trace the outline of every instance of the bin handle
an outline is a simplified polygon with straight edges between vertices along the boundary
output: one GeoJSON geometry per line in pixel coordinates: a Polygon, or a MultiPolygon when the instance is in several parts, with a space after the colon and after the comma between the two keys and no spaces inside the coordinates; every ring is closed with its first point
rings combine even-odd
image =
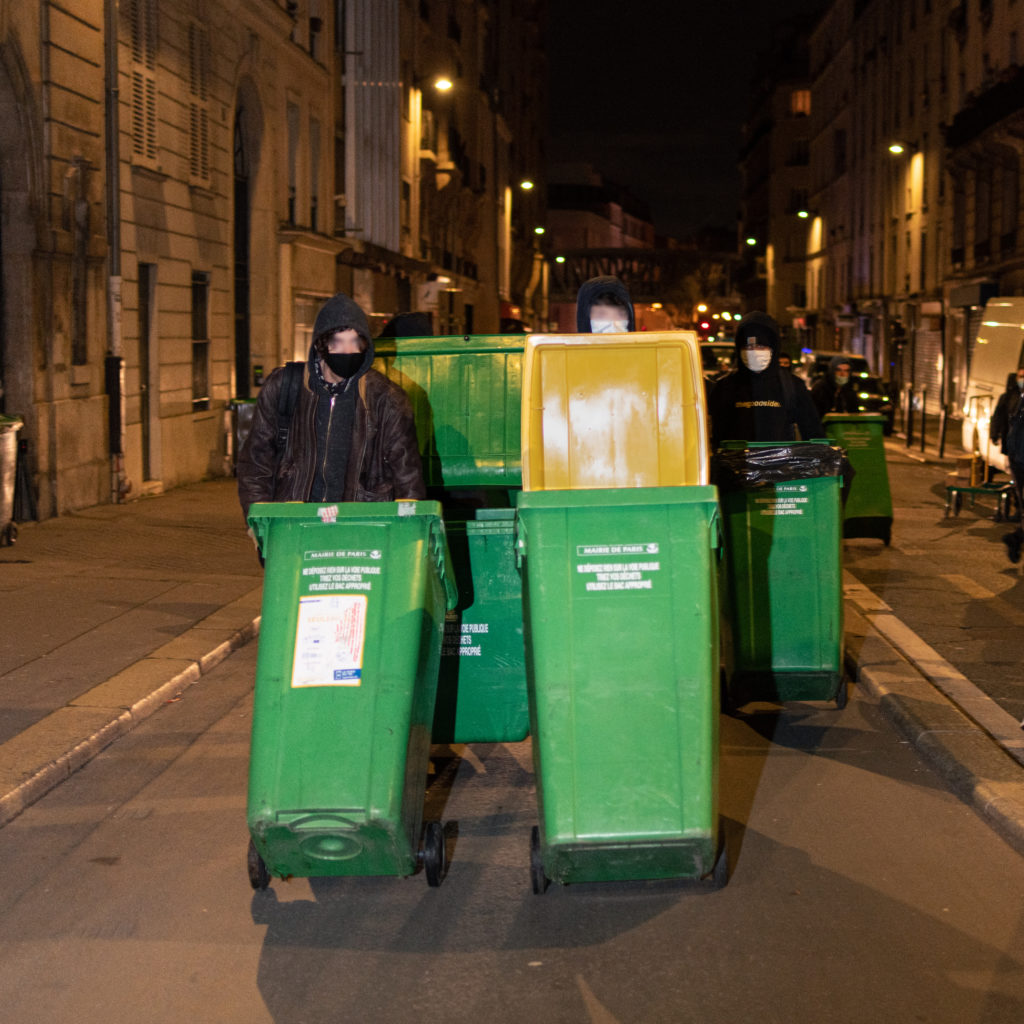
{"type": "Polygon", "coordinates": [[[711,535],[711,548],[716,551],[720,560],[724,553],[724,543],[723,528],[719,505],[716,503],[712,509],[709,524],[711,535]]]}
{"type": "Polygon", "coordinates": [[[514,524],[514,547],[517,571],[521,570],[523,562],[526,556],[527,545],[526,530],[525,522],[516,513],[514,524]]]}

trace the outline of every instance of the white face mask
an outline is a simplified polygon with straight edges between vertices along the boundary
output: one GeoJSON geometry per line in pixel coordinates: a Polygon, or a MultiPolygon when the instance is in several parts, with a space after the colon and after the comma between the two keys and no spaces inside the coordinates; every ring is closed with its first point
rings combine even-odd
{"type": "Polygon", "coordinates": [[[850,379],[848,374],[836,374],[835,376],[836,384],[841,387],[846,385],[850,379]]]}
{"type": "Polygon", "coordinates": [[[629,329],[629,323],[628,319],[614,320],[598,320],[590,319],[591,332],[597,334],[627,332],[629,329]]]}
{"type": "Polygon", "coordinates": [[[741,352],[741,357],[746,367],[752,372],[758,373],[763,371],[769,366],[772,356],[772,351],[769,349],[743,349],[741,352]]]}

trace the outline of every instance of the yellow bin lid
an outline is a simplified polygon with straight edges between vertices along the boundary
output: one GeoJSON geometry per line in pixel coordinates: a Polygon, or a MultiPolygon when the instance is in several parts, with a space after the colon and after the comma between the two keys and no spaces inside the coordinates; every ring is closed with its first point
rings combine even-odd
{"type": "Polygon", "coordinates": [[[709,481],[707,424],[704,387],[697,334],[688,330],[613,334],[533,335],[527,337],[523,360],[522,417],[521,421],[523,490],[564,490],[630,487],[706,485],[709,481]]]}

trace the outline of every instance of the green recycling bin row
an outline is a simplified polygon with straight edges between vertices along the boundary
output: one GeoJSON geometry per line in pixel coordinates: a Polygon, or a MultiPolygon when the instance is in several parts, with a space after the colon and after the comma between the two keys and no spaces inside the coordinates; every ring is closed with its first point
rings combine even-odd
{"type": "Polygon", "coordinates": [[[847,694],[843,679],[843,610],[841,576],[841,487],[844,458],[842,450],[823,440],[784,445],[730,441],[715,456],[716,478],[719,485],[727,568],[725,611],[729,640],[723,647],[726,681],[724,699],[735,708],[751,701],[834,700],[842,708],[847,694]]]}
{"type": "MultiPolygon", "coordinates": [[[[248,516],[266,562],[252,732],[247,818],[251,840],[248,871],[254,888],[265,888],[271,876],[407,875],[416,870],[445,613],[456,601],[440,507],[435,501],[325,505],[294,503],[253,505],[248,516]]],[[[440,822],[428,824],[422,857],[430,884],[439,884],[444,872],[444,838],[440,822]]]]}
{"type": "Polygon", "coordinates": [[[728,861],[718,831],[718,604],[717,593],[718,507],[713,486],[524,492],[520,497],[518,548],[523,560],[531,728],[540,820],[530,845],[533,892],[542,893],[549,883],[714,876],[716,884],[723,884],[728,861]]]}
{"type": "Polygon", "coordinates": [[[823,421],[828,438],[845,451],[853,472],[848,494],[843,505],[843,536],[847,538],[871,537],[881,539],[886,546],[890,543],[893,514],[892,500],[884,449],[884,432],[885,418],[880,414],[832,414],[825,415],[823,421]]]}

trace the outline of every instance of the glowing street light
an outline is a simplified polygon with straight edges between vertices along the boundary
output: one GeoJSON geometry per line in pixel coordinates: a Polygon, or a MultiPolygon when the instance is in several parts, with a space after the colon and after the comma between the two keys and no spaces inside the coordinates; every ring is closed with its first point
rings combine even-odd
{"type": "Polygon", "coordinates": [[[535,186],[533,181],[529,179],[525,179],[520,182],[520,188],[525,191],[532,190],[535,186]]]}
{"type": "Polygon", "coordinates": [[[451,79],[442,75],[435,79],[433,83],[435,89],[441,92],[446,92],[453,88],[453,83],[451,79]]]}

